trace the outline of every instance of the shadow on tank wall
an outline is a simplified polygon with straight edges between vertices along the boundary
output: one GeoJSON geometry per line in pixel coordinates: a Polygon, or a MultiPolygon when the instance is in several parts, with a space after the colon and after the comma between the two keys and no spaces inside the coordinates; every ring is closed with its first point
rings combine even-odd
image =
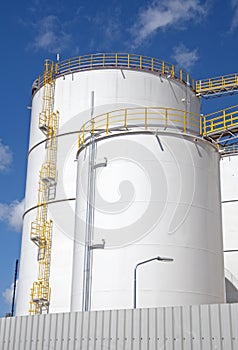
{"type": "Polygon", "coordinates": [[[231,281],[229,281],[226,277],[225,279],[226,296],[226,302],[229,303],[237,303],[238,301],[238,290],[231,281]]]}

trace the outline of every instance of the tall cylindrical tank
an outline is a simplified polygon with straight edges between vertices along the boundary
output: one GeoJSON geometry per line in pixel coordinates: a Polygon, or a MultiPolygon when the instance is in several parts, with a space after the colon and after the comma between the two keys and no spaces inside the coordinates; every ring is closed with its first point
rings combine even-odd
{"type": "Polygon", "coordinates": [[[237,234],[238,220],[237,216],[238,208],[238,161],[237,146],[228,146],[220,162],[221,174],[221,188],[222,210],[223,233],[224,241],[224,261],[226,272],[227,272],[226,277],[228,280],[227,286],[229,294],[232,293],[232,301],[238,301],[237,281],[238,279],[238,238],[237,234]]]}
{"type": "Polygon", "coordinates": [[[85,243],[84,238],[88,177],[87,163],[89,146],[81,147],[76,161],[79,132],[91,116],[91,96],[94,91],[94,105],[93,116],[104,115],[112,111],[130,109],[136,107],[159,107],[162,112],[156,111],[156,122],[146,130],[144,111],[143,120],[138,118],[141,112],[135,112],[135,123],[123,129],[125,135],[119,134],[110,138],[103,138],[103,131],[97,146],[95,161],[98,165],[95,180],[101,191],[95,193],[95,240],[93,250],[92,293],[92,309],[105,308],[132,307],[132,277],[135,264],[156,254],[168,255],[174,258],[174,263],[165,265],[152,263],[138,270],[138,302],[142,305],[176,304],[208,302],[219,302],[224,300],[223,283],[223,266],[219,201],[218,170],[218,155],[213,146],[202,140],[195,141],[199,134],[199,120],[200,102],[189,82],[189,78],[180,71],[177,75],[173,67],[161,61],[140,56],[120,54],[104,55],[100,54],[77,58],[58,63],[52,75],[54,84],[52,90],[47,92],[48,81],[42,75],[34,84],[26,189],[25,208],[16,311],[17,316],[27,314],[29,309],[30,293],[33,282],[39,279],[40,248],[29,237],[34,237],[35,221],[40,209],[47,208],[47,219],[52,220],[51,258],[48,262],[50,274],[50,312],[61,312],[82,309],[81,291],[85,256],[78,254],[85,243]],[[49,137],[47,138],[39,127],[39,117],[45,117],[42,105],[47,99],[47,94],[51,95],[54,111],[58,111],[58,131],[55,146],[55,160],[57,169],[56,184],[47,195],[46,201],[39,201],[39,171],[48,158],[49,137]],[[95,249],[102,243],[101,239],[105,240],[104,249],[95,249]],[[141,129],[149,132],[133,134],[141,129]],[[105,157],[108,163],[105,167],[99,165],[105,164],[105,157]],[[108,295],[108,305],[104,303],[108,295]],[[75,203],[78,207],[75,216],[75,203]],[[115,267],[111,264],[116,259],[115,267]]]}

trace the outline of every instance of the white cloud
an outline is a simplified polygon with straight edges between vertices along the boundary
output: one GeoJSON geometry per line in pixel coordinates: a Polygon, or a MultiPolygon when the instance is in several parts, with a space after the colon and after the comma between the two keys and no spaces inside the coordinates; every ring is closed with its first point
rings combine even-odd
{"type": "MultiPolygon", "coordinates": [[[[2,295],[6,304],[10,304],[12,303],[13,291],[14,285],[13,282],[10,288],[6,288],[2,293],[2,295]]],[[[16,286],[17,288],[18,279],[16,282],[16,286]]]]}
{"type": "Polygon", "coordinates": [[[4,172],[8,170],[10,165],[11,165],[13,158],[12,152],[11,152],[10,148],[2,143],[1,138],[0,140],[0,172],[4,172]]]}
{"type": "Polygon", "coordinates": [[[9,204],[6,204],[0,203],[0,221],[6,222],[11,229],[18,232],[21,231],[22,225],[22,217],[24,210],[24,198],[23,200],[19,202],[20,201],[16,200],[9,204]]]}
{"type": "Polygon", "coordinates": [[[44,17],[37,22],[33,24],[33,27],[36,31],[36,35],[34,40],[31,46],[36,51],[42,50],[46,50],[51,53],[56,53],[61,52],[68,47],[71,41],[71,34],[67,34],[64,29],[63,23],[59,20],[57,16],[53,15],[49,15],[44,17]]]}
{"type": "Polygon", "coordinates": [[[164,29],[170,26],[180,25],[180,27],[190,20],[197,20],[206,15],[207,11],[206,5],[201,5],[199,0],[155,0],[147,8],[142,10],[139,14],[138,24],[137,22],[132,28],[132,33],[135,38],[135,45],[140,45],[143,40],[159,29],[164,29]]]}
{"type": "Polygon", "coordinates": [[[11,287],[6,289],[2,292],[2,296],[4,297],[4,300],[6,304],[10,304],[12,303],[13,289],[13,285],[12,283],[11,287]]]}
{"type": "Polygon", "coordinates": [[[231,4],[233,12],[233,17],[231,23],[230,30],[233,31],[238,27],[238,0],[231,0],[231,4]]]}
{"type": "Polygon", "coordinates": [[[198,49],[190,50],[183,44],[181,44],[176,47],[175,47],[173,51],[174,51],[173,59],[174,59],[178,66],[184,69],[189,70],[193,67],[198,60],[199,56],[198,55],[198,49]]]}

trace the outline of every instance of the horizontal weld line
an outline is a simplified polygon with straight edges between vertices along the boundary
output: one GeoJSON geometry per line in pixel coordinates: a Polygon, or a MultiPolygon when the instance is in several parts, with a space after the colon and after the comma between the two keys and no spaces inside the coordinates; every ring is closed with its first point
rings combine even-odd
{"type": "MultiPolygon", "coordinates": [[[[67,198],[69,199],[64,199],[52,201],[46,202],[47,206],[48,205],[61,202],[72,201],[77,199],[75,198],[67,198]]],[[[31,211],[38,208],[39,207],[43,206],[45,204],[41,204],[34,206],[30,208],[25,212],[24,211],[23,218],[24,218],[26,214],[27,214],[31,211]]]]}
{"type": "MultiPolygon", "coordinates": [[[[51,139],[49,138],[47,138],[43,140],[34,145],[28,152],[28,157],[29,155],[35,148],[44,143],[48,141],[49,140],[51,139]]],[[[65,133],[59,134],[58,134],[54,137],[58,138],[60,137],[69,135],[73,134],[77,134],[81,131],[79,130],[75,131],[73,131],[65,133]]]]}
{"type": "MultiPolygon", "coordinates": [[[[141,134],[156,136],[156,135],[160,136],[169,135],[174,135],[185,138],[191,139],[198,138],[198,136],[193,134],[184,133],[179,130],[176,132],[177,131],[168,130],[164,130],[160,129],[155,131],[149,130],[140,130],[132,131],[128,129],[124,131],[118,132],[114,134],[109,134],[102,136],[100,136],[100,134],[98,140],[96,137],[94,140],[96,143],[106,139],[109,139],[114,137],[141,134]]],[[[90,146],[90,135],[85,141],[85,142],[78,150],[76,157],[77,160],[79,155],[86,147],[90,146]]],[[[209,142],[199,137],[200,141],[207,142],[207,143],[209,142]]],[[[112,129],[108,132],[111,132],[116,131],[112,129]]],[[[95,137],[99,136],[98,135],[94,134],[95,137]]],[[[104,133],[106,132],[104,129],[104,133]]],[[[211,143],[208,144],[212,145],[211,143]]]]}
{"type": "Polygon", "coordinates": [[[138,246],[148,246],[155,245],[160,247],[161,248],[179,248],[200,251],[207,252],[213,255],[220,255],[220,253],[215,251],[213,251],[210,249],[199,247],[191,246],[187,246],[180,244],[182,245],[176,244],[169,244],[149,243],[143,243],[145,244],[138,243],[134,243],[138,246]]]}

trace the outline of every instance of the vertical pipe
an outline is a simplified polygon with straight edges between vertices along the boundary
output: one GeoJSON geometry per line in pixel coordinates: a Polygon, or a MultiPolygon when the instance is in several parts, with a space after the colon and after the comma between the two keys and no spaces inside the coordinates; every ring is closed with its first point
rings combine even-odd
{"type": "Polygon", "coordinates": [[[16,261],[15,267],[14,282],[13,291],[12,302],[11,315],[13,318],[14,314],[15,298],[16,290],[17,273],[18,271],[18,258],[16,261]]]}
{"type": "Polygon", "coordinates": [[[134,290],[133,301],[133,308],[136,309],[136,279],[137,265],[136,266],[134,270],[134,285],[133,292],[134,290]]]}
{"type": "MultiPolygon", "coordinates": [[[[82,311],[90,311],[91,301],[91,293],[92,271],[92,254],[91,247],[93,238],[94,224],[94,206],[95,184],[95,171],[94,167],[95,161],[95,138],[94,134],[93,129],[91,131],[91,136],[89,148],[88,181],[87,199],[86,220],[85,246],[84,253],[84,267],[83,286],[83,290],[82,311]]],[[[93,126],[94,102],[94,91],[92,91],[91,100],[91,129],[93,126]]]]}

